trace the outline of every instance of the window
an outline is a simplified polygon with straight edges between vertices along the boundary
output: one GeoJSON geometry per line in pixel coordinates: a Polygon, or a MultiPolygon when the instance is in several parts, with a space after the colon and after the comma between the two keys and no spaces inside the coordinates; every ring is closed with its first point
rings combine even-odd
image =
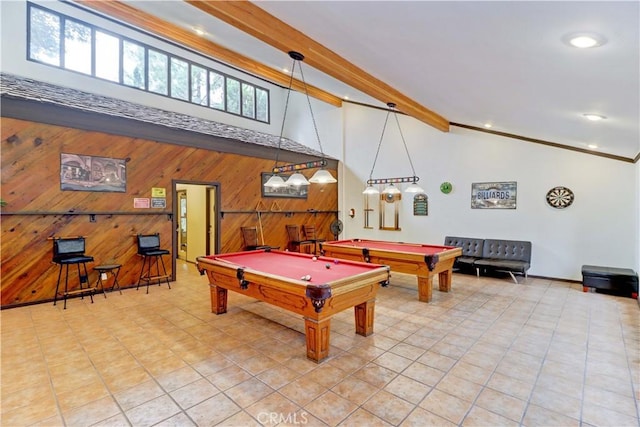
{"type": "Polygon", "coordinates": [[[207,79],[207,70],[201,67],[192,64],[191,69],[191,102],[196,104],[203,105],[208,105],[207,79]]]}
{"type": "Polygon", "coordinates": [[[227,108],[228,112],[236,114],[240,114],[240,81],[227,77],[226,82],[227,82],[226,86],[227,98],[226,96],[227,108]]]}
{"type": "Polygon", "coordinates": [[[209,74],[209,86],[211,107],[216,109],[225,110],[225,89],[224,76],[220,74],[211,71],[209,74]]]}
{"type": "Polygon", "coordinates": [[[145,51],[144,47],[136,43],[125,40],[123,42],[123,84],[141,89],[145,89],[146,64],[145,63],[145,51]]]}
{"type": "Polygon", "coordinates": [[[96,31],[96,45],[95,49],[96,61],[96,69],[95,76],[116,82],[120,81],[119,75],[120,65],[120,40],[116,37],[101,31],[96,31]]]}
{"type": "Polygon", "coordinates": [[[177,56],[159,50],[32,3],[28,3],[29,28],[27,34],[27,56],[29,60],[107,80],[122,85],[237,115],[262,122],[269,123],[269,91],[265,89],[177,56]]]}
{"type": "Polygon", "coordinates": [[[269,122],[269,98],[268,91],[260,88],[256,87],[256,119],[263,122],[269,122]]]}
{"type": "Polygon", "coordinates": [[[255,118],[255,89],[253,86],[243,82],[241,86],[242,88],[242,115],[246,117],[255,118]]]}
{"type": "Polygon", "coordinates": [[[91,74],[92,69],[91,64],[92,31],[90,27],[74,21],[66,20],[64,28],[64,68],[80,72],[86,74],[91,74]]]}
{"type": "Polygon", "coordinates": [[[171,77],[170,82],[170,93],[171,97],[184,100],[189,100],[189,88],[188,63],[175,57],[170,57],[170,73],[171,77]]]}
{"type": "Polygon", "coordinates": [[[168,95],[168,83],[169,79],[168,74],[168,56],[160,52],[150,49],[148,50],[149,60],[149,91],[163,95],[168,95]]]}
{"type": "Polygon", "coordinates": [[[36,8],[30,8],[29,54],[28,57],[33,60],[56,66],[60,66],[60,31],[61,25],[59,16],[53,14],[36,8]]]}

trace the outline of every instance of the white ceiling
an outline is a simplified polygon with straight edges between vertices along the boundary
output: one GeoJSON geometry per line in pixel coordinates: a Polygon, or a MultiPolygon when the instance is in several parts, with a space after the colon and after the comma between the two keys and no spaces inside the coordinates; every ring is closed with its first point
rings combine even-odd
{"type": "MultiPolygon", "coordinates": [[[[358,67],[454,123],[478,127],[490,122],[493,130],[584,149],[595,143],[599,152],[634,159],[640,152],[640,1],[260,1],[255,4],[333,51],[358,67]],[[580,31],[597,32],[608,40],[602,47],[576,50],[563,42],[563,35],[580,31]],[[597,113],[606,116],[606,120],[594,123],[585,119],[583,113],[597,113]]],[[[276,69],[292,66],[289,56],[182,1],[137,1],[125,2],[134,7],[186,28],[199,27],[215,42],[276,69]]],[[[384,107],[389,100],[376,100],[303,64],[307,83],[353,101],[384,107]]]]}

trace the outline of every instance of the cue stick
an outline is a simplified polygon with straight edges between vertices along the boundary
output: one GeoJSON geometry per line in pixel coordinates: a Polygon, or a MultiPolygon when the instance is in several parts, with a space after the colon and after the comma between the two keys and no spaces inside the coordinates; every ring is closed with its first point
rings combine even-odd
{"type": "Polygon", "coordinates": [[[262,245],[264,245],[264,241],[263,230],[261,219],[261,212],[259,211],[257,211],[257,213],[259,224],[260,233],[261,237],[261,241],[262,245]]]}

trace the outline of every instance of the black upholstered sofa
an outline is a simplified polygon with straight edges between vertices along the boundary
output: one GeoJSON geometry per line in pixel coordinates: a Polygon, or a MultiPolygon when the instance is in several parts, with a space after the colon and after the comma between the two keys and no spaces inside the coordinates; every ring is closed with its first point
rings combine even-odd
{"type": "Polygon", "coordinates": [[[532,247],[531,242],[527,241],[469,238],[465,237],[446,236],[444,244],[448,246],[456,246],[462,248],[462,255],[455,260],[454,268],[462,270],[474,269],[479,277],[481,272],[496,271],[505,272],[509,273],[514,282],[518,283],[514,273],[522,274],[526,279],[528,269],[530,268],[532,247]]]}

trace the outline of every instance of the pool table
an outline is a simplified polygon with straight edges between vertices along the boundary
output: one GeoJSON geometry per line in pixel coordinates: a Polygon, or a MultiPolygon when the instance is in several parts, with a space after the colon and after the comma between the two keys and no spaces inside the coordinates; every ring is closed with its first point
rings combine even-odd
{"type": "Polygon", "coordinates": [[[354,306],[356,334],[367,336],[373,333],[375,301],[379,284],[387,286],[389,278],[389,267],[378,265],[291,252],[266,249],[197,257],[197,267],[201,274],[207,274],[209,280],[212,312],[220,315],[227,311],[227,292],[230,290],[274,305],[304,316],[307,357],[319,363],[328,357],[330,342],[330,320],[333,315],[354,306]]]}
{"type": "Polygon", "coordinates": [[[379,264],[388,265],[392,271],[417,275],[418,281],[418,299],[422,302],[431,302],[432,296],[433,278],[437,273],[440,291],[447,292],[451,291],[452,270],[455,259],[462,255],[462,249],[458,247],[408,243],[358,239],[342,240],[321,243],[321,254],[331,257],[368,262],[379,264]]]}

